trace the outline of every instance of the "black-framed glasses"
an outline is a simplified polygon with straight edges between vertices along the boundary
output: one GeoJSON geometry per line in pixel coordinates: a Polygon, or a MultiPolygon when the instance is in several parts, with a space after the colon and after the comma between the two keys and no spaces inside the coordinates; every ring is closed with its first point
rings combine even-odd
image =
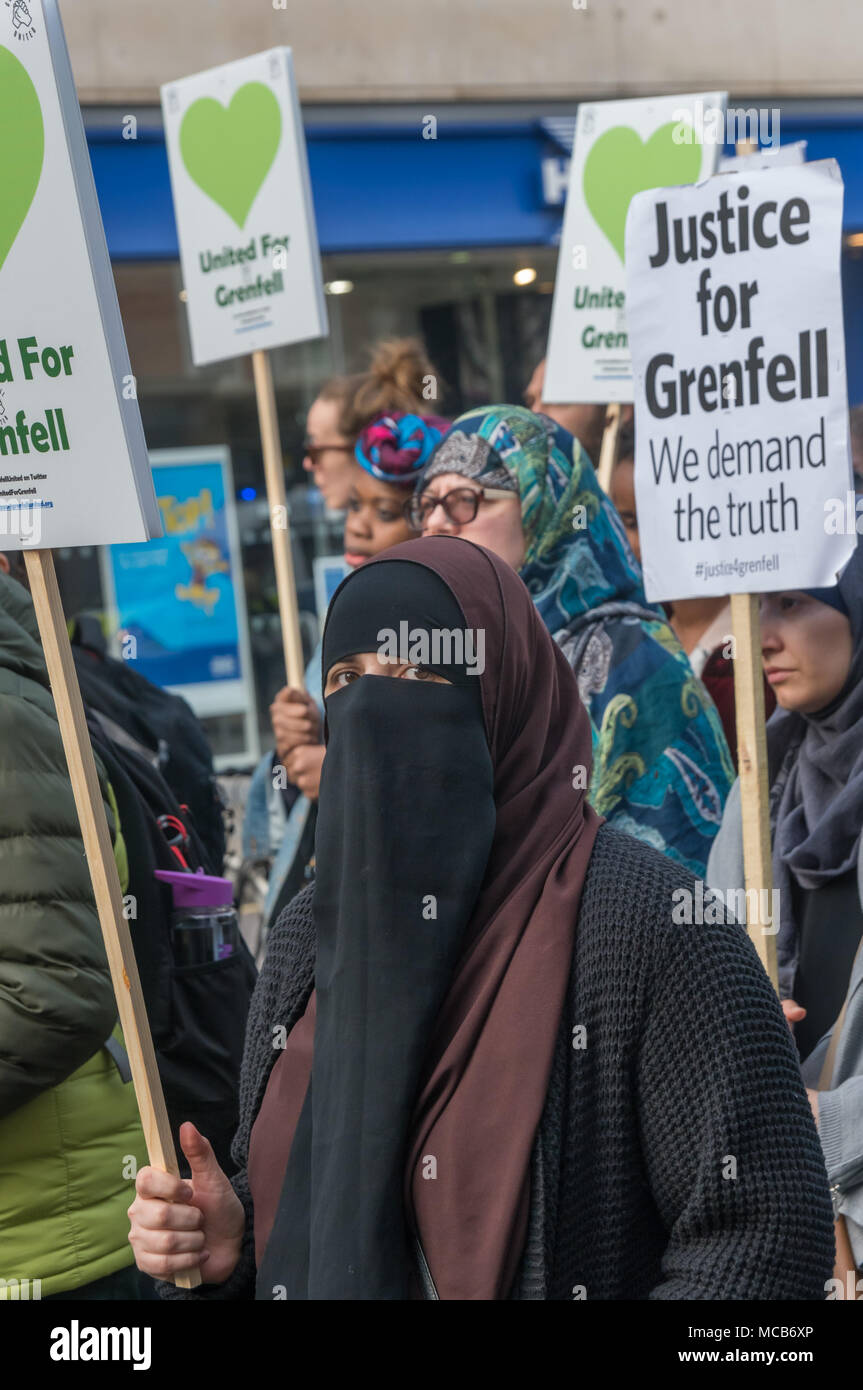
{"type": "Polygon", "coordinates": [[[354,453],[354,445],[335,442],[315,445],[308,437],[302,441],[303,457],[309,457],[314,465],[317,465],[321,454],[327,450],[354,453]]]}
{"type": "Polygon", "coordinates": [[[518,495],[512,490],[486,487],[468,487],[454,489],[441,497],[425,492],[412,496],[406,507],[406,515],[416,530],[421,531],[436,508],[440,505],[449,520],[458,525],[466,525],[475,520],[481,502],[511,499],[518,495]]]}

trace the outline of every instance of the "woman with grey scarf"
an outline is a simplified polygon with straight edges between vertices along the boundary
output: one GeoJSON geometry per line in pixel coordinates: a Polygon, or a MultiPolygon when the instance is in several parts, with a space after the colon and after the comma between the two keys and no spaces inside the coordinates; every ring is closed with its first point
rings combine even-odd
{"type": "MultiPolygon", "coordinates": [[[[863,949],[863,659],[863,545],[861,541],[834,588],[764,595],[761,606],[762,658],[766,677],[776,694],[778,707],[767,726],[774,895],[780,987],[784,1010],[795,1035],[833,1189],[835,1212],[845,1217],[856,1263],[863,1264],[863,949]]],[[[708,864],[708,884],[724,894],[741,888],[744,880],[739,785],[734,784],[708,864]]]]}

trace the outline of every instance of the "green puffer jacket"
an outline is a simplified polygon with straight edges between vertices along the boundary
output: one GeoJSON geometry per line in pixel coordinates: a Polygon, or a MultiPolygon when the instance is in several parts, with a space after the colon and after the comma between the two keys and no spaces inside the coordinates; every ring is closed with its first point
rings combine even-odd
{"type": "MultiPolygon", "coordinates": [[[[25,589],[0,571],[0,1299],[19,1296],[13,1280],[41,1280],[41,1296],[70,1291],[132,1263],[127,1208],[133,1199],[135,1166],[147,1161],[132,1085],[125,1082],[105,1042],[111,1034],[121,1040],[109,972],[32,603],[25,589]]],[[[109,786],[100,766],[100,776],[122,881],[126,865],[109,786]]]]}

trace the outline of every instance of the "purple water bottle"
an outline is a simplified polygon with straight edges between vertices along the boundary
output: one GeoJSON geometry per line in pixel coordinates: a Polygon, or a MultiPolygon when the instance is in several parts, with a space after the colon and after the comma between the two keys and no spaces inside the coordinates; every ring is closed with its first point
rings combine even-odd
{"type": "Polygon", "coordinates": [[[173,902],[172,925],[172,944],[175,964],[179,966],[199,965],[227,959],[235,954],[240,945],[238,920],[233,907],[233,886],[230,879],[206,875],[200,871],[196,873],[156,870],[154,876],[171,887],[173,902]]]}

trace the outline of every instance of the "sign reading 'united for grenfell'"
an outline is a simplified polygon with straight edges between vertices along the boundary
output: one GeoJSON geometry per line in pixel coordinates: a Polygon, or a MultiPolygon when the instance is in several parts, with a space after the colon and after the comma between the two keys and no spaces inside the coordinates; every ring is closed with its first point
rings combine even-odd
{"type": "Polygon", "coordinates": [[[290,49],[280,47],[163,85],[162,106],[188,313],[193,359],[196,366],[327,335],[328,326],[305,143],[290,49]]]}
{"type": "Polygon", "coordinates": [[[0,134],[4,151],[0,211],[0,549],[48,548],[142,541],[162,533],[137,401],[72,72],[55,0],[28,0],[28,4],[0,5],[0,134]]]}

